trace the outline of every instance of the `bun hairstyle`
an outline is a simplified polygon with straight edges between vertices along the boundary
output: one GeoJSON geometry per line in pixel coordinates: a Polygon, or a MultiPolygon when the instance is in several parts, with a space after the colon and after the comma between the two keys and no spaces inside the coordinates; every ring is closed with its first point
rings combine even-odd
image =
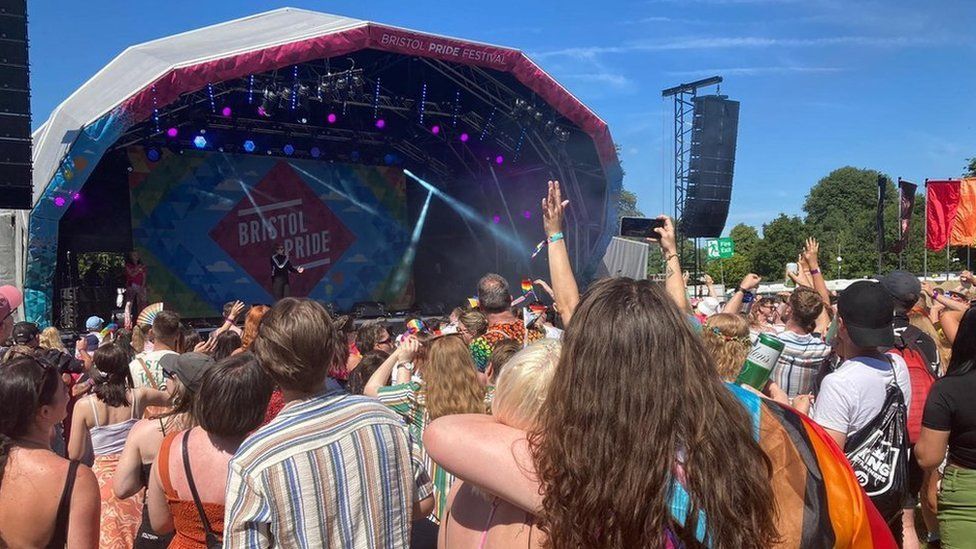
{"type": "Polygon", "coordinates": [[[40,407],[51,404],[62,385],[56,368],[46,366],[31,356],[21,356],[0,364],[0,484],[2,481],[4,472],[14,440],[27,434],[40,407]]]}

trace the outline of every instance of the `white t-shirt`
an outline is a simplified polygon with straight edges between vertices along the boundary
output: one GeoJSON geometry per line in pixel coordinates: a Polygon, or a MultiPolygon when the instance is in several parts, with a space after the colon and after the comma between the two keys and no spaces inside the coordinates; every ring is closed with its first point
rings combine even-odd
{"type": "Polygon", "coordinates": [[[887,387],[895,377],[904,397],[906,408],[910,407],[912,391],[907,365],[900,356],[888,354],[892,362],[868,357],[858,357],[845,361],[837,370],[825,376],[809,416],[821,426],[850,436],[866,425],[881,412],[886,395],[887,387]],[[895,371],[890,367],[893,363],[895,371]]]}
{"type": "Polygon", "coordinates": [[[156,388],[162,387],[165,383],[162,374],[162,369],[159,364],[161,358],[169,354],[178,354],[171,350],[154,351],[141,353],[129,365],[131,375],[135,387],[153,387],[146,373],[147,368],[154,379],[156,388]],[[144,369],[139,359],[145,362],[146,368],[144,369]]]}

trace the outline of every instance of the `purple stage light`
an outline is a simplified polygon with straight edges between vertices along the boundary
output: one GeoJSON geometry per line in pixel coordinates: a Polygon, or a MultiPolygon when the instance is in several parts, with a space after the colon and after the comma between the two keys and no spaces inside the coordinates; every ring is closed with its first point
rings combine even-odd
{"type": "Polygon", "coordinates": [[[290,157],[293,153],[294,155],[295,150],[294,146],[290,144],[286,144],[283,148],[283,152],[290,157]]]}
{"type": "Polygon", "coordinates": [[[230,117],[232,114],[232,109],[228,106],[224,106],[226,107],[223,107],[221,112],[224,117],[230,117]]]}
{"type": "Polygon", "coordinates": [[[177,137],[179,132],[177,127],[170,127],[167,131],[167,133],[168,137],[173,138],[177,137]]]}
{"type": "Polygon", "coordinates": [[[503,164],[504,160],[504,158],[502,155],[498,155],[495,159],[495,163],[500,165],[503,164]]]}
{"type": "Polygon", "coordinates": [[[432,134],[437,135],[440,133],[440,126],[438,125],[434,125],[433,127],[432,125],[431,132],[432,134]]]}
{"type": "Polygon", "coordinates": [[[263,106],[258,106],[257,111],[258,115],[264,117],[268,117],[270,116],[267,111],[263,106]]]}
{"type": "Polygon", "coordinates": [[[466,133],[462,133],[460,136],[460,141],[466,143],[469,139],[469,135],[466,133]]]}
{"type": "Polygon", "coordinates": [[[496,214],[496,215],[493,216],[492,220],[494,224],[499,224],[501,220],[500,216],[496,214]]]}
{"type": "Polygon", "coordinates": [[[54,202],[55,206],[59,207],[64,207],[66,203],[66,201],[64,197],[59,196],[54,198],[53,202],[54,202]]]}
{"type": "Polygon", "coordinates": [[[327,123],[332,124],[336,123],[337,119],[337,115],[334,113],[329,113],[327,117],[327,123]]]}
{"type": "Polygon", "coordinates": [[[78,192],[74,192],[72,196],[73,200],[80,200],[81,196],[82,195],[78,192]]]}
{"type": "Polygon", "coordinates": [[[526,219],[531,219],[532,216],[531,211],[527,210],[526,209],[523,213],[523,217],[526,219]]]}
{"type": "Polygon", "coordinates": [[[381,129],[385,128],[385,120],[381,118],[376,120],[375,124],[376,128],[381,129]]]}
{"type": "Polygon", "coordinates": [[[312,147],[310,150],[310,155],[314,158],[319,158],[321,155],[321,150],[317,147],[312,147]]]}

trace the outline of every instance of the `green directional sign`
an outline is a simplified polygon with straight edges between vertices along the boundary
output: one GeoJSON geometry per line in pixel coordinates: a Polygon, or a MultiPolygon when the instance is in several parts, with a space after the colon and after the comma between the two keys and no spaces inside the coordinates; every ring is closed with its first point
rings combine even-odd
{"type": "Polygon", "coordinates": [[[733,257],[734,253],[734,241],[730,238],[721,238],[717,239],[706,241],[707,259],[725,259],[733,257]]]}

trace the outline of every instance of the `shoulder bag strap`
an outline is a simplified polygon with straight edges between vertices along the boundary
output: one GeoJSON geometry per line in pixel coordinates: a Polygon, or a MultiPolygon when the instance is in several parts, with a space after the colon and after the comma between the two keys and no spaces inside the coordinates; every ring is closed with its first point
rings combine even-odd
{"type": "Polygon", "coordinates": [[[141,358],[135,359],[139,362],[153,389],[159,390],[158,384],[156,382],[155,377],[150,371],[145,361],[141,358]]]}
{"type": "Polygon", "coordinates": [[[190,465],[188,451],[188,441],[190,430],[184,432],[182,443],[182,455],[185,474],[191,493],[193,499],[205,531],[205,536],[209,539],[216,536],[211,527],[198,494],[193,477],[190,465]]]}

